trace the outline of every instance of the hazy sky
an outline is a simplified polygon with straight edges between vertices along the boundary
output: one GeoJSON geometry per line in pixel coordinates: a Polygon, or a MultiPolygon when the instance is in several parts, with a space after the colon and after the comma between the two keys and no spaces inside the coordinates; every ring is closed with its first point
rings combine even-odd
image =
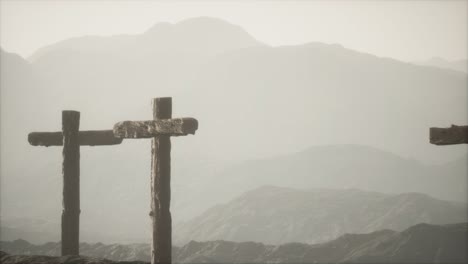
{"type": "Polygon", "coordinates": [[[407,61],[422,60],[437,56],[452,59],[467,59],[468,1],[378,1],[259,1],[190,1],[180,2],[156,1],[124,1],[54,0],[12,1],[2,0],[0,12],[0,45],[6,50],[28,56],[41,47],[67,38],[85,35],[135,34],[143,32],[154,24],[161,21],[176,22],[187,18],[199,16],[210,16],[217,17],[242,26],[257,39],[272,45],[298,44],[313,41],[329,43],[339,43],[348,48],[407,61]]]}

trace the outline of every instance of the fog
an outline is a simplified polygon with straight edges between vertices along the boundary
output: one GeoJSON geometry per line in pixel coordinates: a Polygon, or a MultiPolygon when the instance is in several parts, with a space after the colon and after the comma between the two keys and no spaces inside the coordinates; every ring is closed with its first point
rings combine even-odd
{"type": "MultiPolygon", "coordinates": [[[[335,238],[346,232],[369,232],[387,228],[402,230],[420,222],[443,224],[466,221],[467,149],[466,145],[436,146],[429,144],[429,128],[436,126],[464,125],[468,122],[467,91],[467,72],[447,66],[427,66],[409,62],[439,55],[449,60],[466,58],[466,22],[466,12],[457,11],[467,2],[454,2],[441,6],[439,2],[425,3],[422,10],[418,4],[358,2],[363,9],[345,3],[333,12],[336,2],[328,6],[321,2],[290,4],[290,24],[284,18],[284,2],[276,3],[262,15],[262,1],[254,5],[258,22],[253,21],[252,9],[243,20],[239,12],[251,5],[243,3],[231,10],[229,4],[214,4],[212,8],[194,6],[180,12],[167,3],[149,4],[149,10],[142,9],[143,1],[134,6],[142,15],[124,16],[118,27],[112,24],[128,2],[117,3],[108,20],[100,18],[94,29],[92,12],[102,15],[106,7],[105,3],[86,9],[87,2],[33,4],[2,2],[1,45],[1,195],[2,234],[13,238],[19,229],[30,241],[58,241],[62,194],[61,147],[33,147],[27,141],[27,134],[34,131],[61,131],[61,110],[81,111],[80,130],[111,129],[116,122],[127,120],[148,120],[152,118],[151,98],[171,96],[173,100],[173,117],[195,117],[199,122],[199,129],[194,136],[172,138],[172,206],[175,237],[181,245],[195,237],[200,240],[225,239],[278,243],[295,241],[314,242],[335,238]],[[343,190],[343,196],[367,203],[372,195],[389,199],[376,205],[372,213],[379,214],[396,204],[406,201],[427,217],[423,219],[407,215],[377,220],[370,217],[366,226],[356,222],[307,238],[295,235],[301,226],[292,227],[288,237],[276,233],[269,238],[249,237],[226,224],[224,230],[203,229],[199,222],[222,221],[225,214],[213,207],[239,199],[256,208],[256,196],[243,196],[247,191],[276,195],[277,188],[259,188],[266,185],[310,191],[333,204],[341,200],[317,189],[343,190]],[[147,13],[160,6],[172,11],[159,19],[147,13]],[[375,15],[365,16],[372,21],[357,21],[356,17],[375,9],[375,15]],[[326,12],[331,12],[341,20],[330,26],[326,12]],[[383,17],[382,12],[390,14],[393,29],[383,17]],[[413,220],[400,224],[392,224],[400,217],[413,220]],[[416,25],[408,24],[409,13],[415,17],[416,25]],[[428,196],[402,196],[405,193],[421,193],[428,196]],[[19,30],[19,18],[24,18],[24,30],[19,30]],[[315,17],[306,12],[320,13],[324,9],[322,17],[315,17]],[[447,218],[434,208],[445,208],[447,218]],[[428,203],[413,203],[411,199],[422,199],[428,203]],[[375,25],[373,31],[361,25],[375,25]],[[357,29],[346,34],[352,24],[357,29]],[[76,14],[67,19],[67,11],[76,14]],[[299,11],[303,20],[294,17],[299,11]]],[[[81,240],[91,242],[145,242],[149,240],[150,162],[150,139],[126,140],[119,146],[81,147],[81,240]]],[[[297,202],[298,219],[308,219],[301,202],[297,202]]],[[[248,208],[237,208],[238,200],[233,201],[229,212],[248,212],[248,208]]],[[[328,207],[312,208],[326,214],[328,207]]]]}

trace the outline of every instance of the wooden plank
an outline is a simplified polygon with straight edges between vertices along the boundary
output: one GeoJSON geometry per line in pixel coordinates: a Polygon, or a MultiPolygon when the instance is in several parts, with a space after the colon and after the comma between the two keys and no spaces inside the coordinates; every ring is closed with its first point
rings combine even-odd
{"type": "Polygon", "coordinates": [[[33,132],[28,134],[28,141],[31,145],[36,146],[62,146],[63,144],[63,133],[61,132],[33,132]]]}
{"type": "MultiPolygon", "coordinates": [[[[113,145],[117,145],[122,143],[123,139],[115,137],[112,130],[91,130],[89,131],[79,131],[78,135],[79,139],[79,144],[82,146],[90,146],[113,145]]],[[[28,135],[28,140],[31,145],[36,146],[63,146],[63,132],[33,132],[28,135]]]]}
{"type": "Polygon", "coordinates": [[[113,130],[92,130],[88,131],[80,131],[79,134],[79,142],[81,146],[95,146],[112,145],[116,145],[121,144],[123,140],[122,138],[118,138],[114,136],[113,130]]]}
{"type": "Polygon", "coordinates": [[[61,240],[62,245],[61,250],[62,256],[69,255],[79,255],[79,225],[80,203],[80,166],[80,149],[78,135],[80,113],[75,111],[62,111],[62,118],[63,146],[63,167],[62,171],[64,180],[63,191],[62,231],[61,240]]]}
{"type": "Polygon", "coordinates": [[[430,144],[441,145],[465,144],[468,144],[468,126],[459,126],[453,125],[448,128],[438,128],[434,127],[430,128],[430,144]]]}
{"type": "Polygon", "coordinates": [[[192,118],[178,118],[176,119],[163,119],[144,121],[126,121],[120,122],[114,125],[114,133],[115,137],[122,138],[150,138],[161,135],[176,136],[181,136],[189,134],[194,134],[198,127],[198,123],[196,119],[192,118]]]}
{"type": "MultiPolygon", "coordinates": [[[[151,204],[152,230],[152,247],[151,264],[162,263],[171,263],[172,259],[172,222],[170,208],[171,191],[170,187],[171,173],[170,163],[171,159],[170,154],[171,148],[170,135],[159,135],[153,138],[152,143],[151,184],[151,204]]],[[[153,116],[156,121],[150,124],[164,124],[171,118],[172,112],[172,102],[171,98],[157,98],[153,100],[153,116]]],[[[184,120],[180,119],[174,123],[173,119],[169,124],[172,128],[168,130],[173,131],[173,124],[184,124],[184,120]]],[[[175,131],[179,131],[185,135],[188,130],[177,130],[181,128],[176,126],[175,131]]],[[[196,119],[189,119],[187,121],[196,122],[196,119]]],[[[153,131],[157,131],[156,126],[153,131]]],[[[159,126],[164,131],[163,126],[159,126]]],[[[134,135],[142,135],[138,133],[134,135]]]]}

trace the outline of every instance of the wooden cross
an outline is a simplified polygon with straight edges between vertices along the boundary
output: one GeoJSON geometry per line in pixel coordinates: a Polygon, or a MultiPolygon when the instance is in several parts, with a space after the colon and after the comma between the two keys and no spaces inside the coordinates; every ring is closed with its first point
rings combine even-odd
{"type": "Polygon", "coordinates": [[[122,139],[114,137],[112,130],[92,131],[79,131],[79,125],[80,113],[76,111],[62,111],[62,132],[33,132],[28,135],[28,140],[31,145],[36,146],[63,146],[63,164],[62,170],[64,183],[63,184],[63,209],[62,213],[61,248],[61,252],[62,256],[69,255],[79,255],[79,225],[80,203],[80,168],[79,164],[80,156],[80,145],[94,146],[103,145],[114,145],[122,143],[122,139]]]}
{"type": "Polygon", "coordinates": [[[438,128],[434,127],[430,128],[430,144],[441,145],[465,144],[468,144],[468,126],[459,126],[453,125],[448,128],[438,128]]]}
{"type": "Polygon", "coordinates": [[[182,136],[190,134],[194,134],[198,127],[198,123],[196,119],[190,118],[185,118],[171,119],[172,113],[172,99],[171,97],[153,99],[153,120],[145,121],[126,121],[115,124],[114,129],[114,136],[121,138],[152,138],[152,145],[151,152],[152,156],[151,163],[151,210],[150,215],[152,219],[152,237],[151,260],[151,264],[162,263],[171,263],[172,239],[172,225],[170,209],[170,200],[171,196],[170,183],[170,155],[171,147],[170,136],[182,136]]]}

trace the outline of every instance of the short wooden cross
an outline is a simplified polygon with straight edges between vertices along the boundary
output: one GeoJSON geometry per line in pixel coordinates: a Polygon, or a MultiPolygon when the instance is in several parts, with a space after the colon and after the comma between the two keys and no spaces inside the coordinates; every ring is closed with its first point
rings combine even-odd
{"type": "Polygon", "coordinates": [[[64,183],[63,184],[63,204],[62,219],[61,242],[62,243],[61,252],[62,256],[67,255],[79,255],[79,225],[80,203],[80,165],[80,145],[94,146],[103,145],[114,145],[122,143],[122,139],[114,137],[112,130],[92,131],[79,131],[79,127],[80,113],[76,111],[62,111],[62,132],[34,132],[29,134],[28,139],[29,143],[34,146],[63,146],[63,161],[62,170],[64,183]]]}
{"type": "Polygon", "coordinates": [[[152,138],[152,146],[151,151],[152,155],[151,170],[151,210],[150,215],[152,219],[152,236],[151,263],[171,263],[172,237],[172,225],[170,209],[170,200],[171,196],[170,183],[170,155],[171,147],[170,136],[182,136],[190,134],[194,134],[198,127],[198,123],[196,119],[190,118],[185,118],[171,119],[172,113],[172,99],[171,97],[153,99],[153,120],[145,121],[126,121],[115,124],[114,129],[114,136],[121,138],[152,138]]]}
{"type": "Polygon", "coordinates": [[[430,128],[430,144],[441,145],[465,144],[468,144],[468,126],[459,126],[453,125],[448,128],[438,128],[434,127],[430,128]]]}

